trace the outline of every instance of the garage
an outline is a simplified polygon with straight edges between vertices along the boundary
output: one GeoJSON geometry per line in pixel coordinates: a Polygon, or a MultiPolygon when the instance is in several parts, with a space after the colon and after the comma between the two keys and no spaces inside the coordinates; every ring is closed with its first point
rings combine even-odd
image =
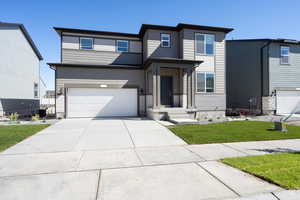
{"type": "Polygon", "coordinates": [[[137,110],[138,104],[137,99],[137,89],[131,88],[121,88],[117,89],[105,88],[69,88],[67,92],[67,117],[71,118],[80,117],[110,117],[133,116],[137,116],[137,110]]]}
{"type": "Polygon", "coordinates": [[[277,109],[276,113],[279,114],[290,114],[296,112],[298,115],[300,112],[300,91],[298,90],[289,90],[283,91],[285,90],[280,90],[276,92],[276,105],[277,109]]]}

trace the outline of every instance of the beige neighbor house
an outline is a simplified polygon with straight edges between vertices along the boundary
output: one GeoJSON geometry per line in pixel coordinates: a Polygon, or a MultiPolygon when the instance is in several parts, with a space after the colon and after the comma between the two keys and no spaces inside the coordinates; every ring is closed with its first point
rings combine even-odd
{"type": "Polygon", "coordinates": [[[206,116],[224,116],[226,107],[225,78],[225,38],[227,33],[234,29],[228,28],[183,24],[175,26],[167,26],[143,24],[138,34],[76,29],[70,28],[54,28],[61,38],[61,63],[48,63],[51,68],[55,70],[56,96],[56,113],[58,118],[91,117],[147,116],[154,119],[176,119],[181,118],[193,119],[206,116]]]}

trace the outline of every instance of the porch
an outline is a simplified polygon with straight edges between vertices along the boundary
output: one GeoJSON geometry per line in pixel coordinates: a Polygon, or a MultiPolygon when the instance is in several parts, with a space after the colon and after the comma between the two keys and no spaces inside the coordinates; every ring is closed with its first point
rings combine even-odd
{"type": "Polygon", "coordinates": [[[194,119],[196,111],[195,100],[196,83],[196,79],[195,68],[203,61],[185,60],[181,59],[159,58],[154,59],[148,59],[145,65],[146,67],[145,73],[146,83],[146,102],[147,114],[150,118],[157,119],[164,119],[168,120],[171,118],[185,118],[194,119]]]}

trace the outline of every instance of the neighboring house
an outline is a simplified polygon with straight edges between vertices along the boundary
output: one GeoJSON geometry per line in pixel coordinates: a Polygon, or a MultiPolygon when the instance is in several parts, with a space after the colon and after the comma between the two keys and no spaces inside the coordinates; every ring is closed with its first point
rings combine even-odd
{"type": "Polygon", "coordinates": [[[156,119],[208,117],[209,116],[224,116],[226,106],[225,83],[225,35],[234,29],[227,28],[182,24],[175,26],[167,26],[143,24],[138,34],[111,32],[65,28],[54,28],[61,38],[61,63],[48,63],[51,68],[55,70],[56,90],[56,109],[57,117],[100,117],[123,116],[146,116],[156,119]]]}
{"type": "Polygon", "coordinates": [[[247,40],[228,40],[226,49],[227,79],[227,107],[230,109],[249,109],[257,113],[264,113],[289,114],[296,110],[300,111],[300,42],[295,40],[281,39],[249,39],[247,40]]]}
{"type": "Polygon", "coordinates": [[[25,28],[22,24],[6,23],[0,21],[0,99],[0,116],[7,115],[16,112],[20,115],[30,115],[35,113],[39,108],[39,85],[40,79],[39,64],[42,59],[41,55],[25,28]]]}
{"type": "Polygon", "coordinates": [[[53,116],[55,113],[55,91],[53,90],[45,90],[43,97],[42,95],[40,101],[41,109],[46,109],[46,113],[53,116]]]}

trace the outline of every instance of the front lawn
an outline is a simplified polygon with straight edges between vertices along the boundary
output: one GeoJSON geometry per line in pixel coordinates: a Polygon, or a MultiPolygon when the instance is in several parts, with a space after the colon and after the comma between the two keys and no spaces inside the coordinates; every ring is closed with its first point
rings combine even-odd
{"type": "Polygon", "coordinates": [[[18,125],[4,126],[0,126],[0,152],[6,149],[11,146],[16,144],[28,137],[36,133],[49,126],[48,124],[44,124],[40,125],[18,125]]]}
{"type": "Polygon", "coordinates": [[[204,125],[193,125],[195,124],[170,126],[169,129],[173,132],[178,136],[190,144],[220,143],[233,142],[256,141],[268,140],[289,139],[293,139],[300,138],[300,127],[296,126],[288,125],[288,132],[286,133],[275,131],[273,130],[274,126],[273,122],[250,121],[234,121],[232,122],[215,123],[204,125]]]}
{"type": "Polygon", "coordinates": [[[222,162],[236,168],[257,176],[268,181],[276,184],[287,189],[300,189],[300,153],[285,153],[283,154],[272,154],[260,156],[251,156],[236,158],[232,158],[222,159],[222,162]]]}

